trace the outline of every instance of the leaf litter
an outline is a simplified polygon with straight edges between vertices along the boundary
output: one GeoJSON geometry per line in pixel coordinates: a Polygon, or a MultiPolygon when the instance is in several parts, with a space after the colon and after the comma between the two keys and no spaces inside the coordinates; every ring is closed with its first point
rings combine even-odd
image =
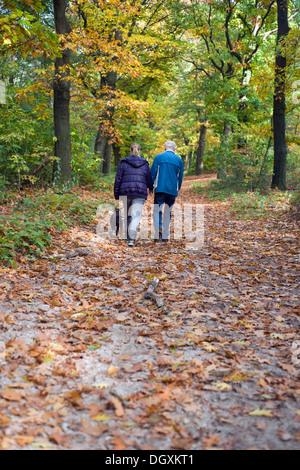
{"type": "Polygon", "coordinates": [[[205,203],[205,241],[199,250],[191,250],[184,241],[173,240],[167,244],[154,243],[150,240],[140,240],[132,250],[121,240],[99,240],[94,230],[78,228],[58,237],[54,252],[36,261],[25,260],[15,269],[8,268],[0,270],[0,375],[0,446],[1,450],[22,449],[134,449],[184,450],[207,449],[300,449],[300,352],[299,333],[298,226],[288,215],[256,221],[237,219],[230,215],[226,204],[205,202],[189,190],[190,178],[186,179],[177,203],[205,203]],[[146,295],[152,281],[156,279],[155,296],[146,295]]]}

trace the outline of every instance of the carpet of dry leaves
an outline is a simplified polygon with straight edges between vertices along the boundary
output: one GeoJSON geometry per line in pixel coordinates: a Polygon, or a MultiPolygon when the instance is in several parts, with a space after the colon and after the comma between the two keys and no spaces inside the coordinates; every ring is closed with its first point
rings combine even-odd
{"type": "MultiPolygon", "coordinates": [[[[298,227],[289,214],[257,221],[232,218],[227,204],[205,202],[205,243],[199,250],[191,250],[182,240],[159,245],[150,240],[140,240],[132,250],[121,240],[98,240],[95,229],[78,228],[57,237],[56,244],[46,256],[33,262],[24,260],[17,268],[0,269],[0,450],[48,449],[151,450],[177,449],[190,450],[219,449],[223,450],[274,449],[300,450],[300,413],[299,260],[298,227]],[[142,297],[154,277],[160,279],[156,291],[167,309],[159,309],[152,299],[142,297]]],[[[176,204],[204,202],[189,190],[190,178],[186,179],[176,204]]]]}

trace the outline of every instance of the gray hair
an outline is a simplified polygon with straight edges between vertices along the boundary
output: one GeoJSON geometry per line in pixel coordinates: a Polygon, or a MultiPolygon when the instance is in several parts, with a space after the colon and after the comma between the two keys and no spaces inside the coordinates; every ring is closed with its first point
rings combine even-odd
{"type": "Polygon", "coordinates": [[[167,141],[165,144],[165,150],[168,149],[172,149],[174,152],[176,149],[176,143],[173,141],[167,141]]]}

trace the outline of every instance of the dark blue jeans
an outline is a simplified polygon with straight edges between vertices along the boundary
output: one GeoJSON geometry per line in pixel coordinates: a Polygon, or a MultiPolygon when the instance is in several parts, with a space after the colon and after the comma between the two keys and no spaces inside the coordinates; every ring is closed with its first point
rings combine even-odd
{"type": "Polygon", "coordinates": [[[162,234],[162,239],[168,239],[169,235],[169,230],[171,218],[171,214],[172,208],[175,202],[176,197],[165,193],[155,193],[154,198],[154,205],[153,218],[155,234],[155,238],[157,239],[159,235],[158,235],[161,230],[162,234]]]}

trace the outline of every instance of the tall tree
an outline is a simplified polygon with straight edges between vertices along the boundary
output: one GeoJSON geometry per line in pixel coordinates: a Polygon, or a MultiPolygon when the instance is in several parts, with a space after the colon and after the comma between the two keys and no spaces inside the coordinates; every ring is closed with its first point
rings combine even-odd
{"type": "Polygon", "coordinates": [[[286,74],[287,59],[286,58],[284,42],[289,32],[288,17],[288,0],[277,0],[277,18],[278,28],[276,45],[275,68],[275,82],[274,89],[273,112],[274,155],[274,159],[273,174],[271,186],[274,190],[275,187],[281,190],[286,190],[286,159],[287,155],[286,134],[286,124],[285,120],[286,106],[285,96],[286,74]]]}
{"type": "MultiPolygon", "coordinates": [[[[71,144],[70,121],[70,69],[69,71],[71,53],[70,49],[65,45],[63,39],[61,41],[61,55],[55,59],[55,73],[53,82],[54,100],[53,106],[54,116],[55,152],[55,156],[58,157],[60,164],[61,178],[62,182],[69,182],[71,178],[71,144]]],[[[67,4],[65,0],[53,0],[55,24],[56,33],[61,37],[65,36],[70,33],[70,27],[67,18],[66,12],[67,4]]],[[[57,174],[57,164],[53,172],[57,174]]]]}
{"type": "Polygon", "coordinates": [[[76,67],[76,73],[82,83],[77,82],[78,89],[84,86],[84,100],[89,100],[93,97],[94,105],[97,110],[98,116],[97,134],[94,147],[95,154],[101,161],[99,169],[103,174],[109,174],[111,170],[112,145],[116,143],[116,131],[114,122],[115,106],[120,98],[117,88],[117,82],[121,73],[130,74],[133,56],[128,45],[122,38],[127,36],[128,22],[131,23],[130,12],[134,15],[134,9],[130,10],[130,4],[123,0],[115,0],[108,3],[102,0],[95,2],[91,0],[83,0],[81,3],[74,2],[73,11],[81,21],[74,28],[71,36],[75,54],[77,58],[76,67]]]}
{"type": "Polygon", "coordinates": [[[70,45],[74,53],[73,67],[76,60],[76,71],[72,75],[73,81],[80,92],[80,98],[74,97],[74,100],[83,99],[92,103],[97,114],[97,135],[94,148],[95,154],[101,160],[100,171],[107,175],[111,169],[111,156],[112,150],[116,151],[117,146],[123,144],[124,136],[120,130],[131,125],[125,137],[132,140],[136,134],[135,130],[140,116],[145,117],[147,93],[170,74],[167,64],[176,54],[176,48],[170,39],[171,33],[169,29],[165,31],[162,19],[167,17],[164,7],[168,0],[157,0],[149,3],[142,0],[112,0],[108,2],[104,0],[83,0],[73,5],[74,18],[72,32],[69,37],[70,45]]]}
{"type": "Polygon", "coordinates": [[[199,137],[198,146],[196,152],[196,161],[195,174],[198,175],[202,174],[203,172],[204,157],[206,141],[207,127],[207,122],[201,122],[200,127],[199,137]]]}
{"type": "Polygon", "coordinates": [[[220,145],[217,159],[218,175],[226,174],[226,156],[229,151],[229,135],[233,129],[235,133],[234,139],[237,140],[240,148],[245,144],[246,138],[243,134],[247,125],[248,114],[252,111],[249,106],[250,101],[248,94],[250,90],[249,82],[251,75],[252,65],[262,44],[261,35],[267,25],[272,23],[272,13],[275,0],[255,1],[235,0],[199,2],[195,0],[184,0],[181,4],[186,14],[185,22],[188,27],[187,33],[192,37],[190,57],[186,58],[192,64],[195,71],[202,83],[202,95],[207,113],[208,120],[220,134],[220,145]]]}

